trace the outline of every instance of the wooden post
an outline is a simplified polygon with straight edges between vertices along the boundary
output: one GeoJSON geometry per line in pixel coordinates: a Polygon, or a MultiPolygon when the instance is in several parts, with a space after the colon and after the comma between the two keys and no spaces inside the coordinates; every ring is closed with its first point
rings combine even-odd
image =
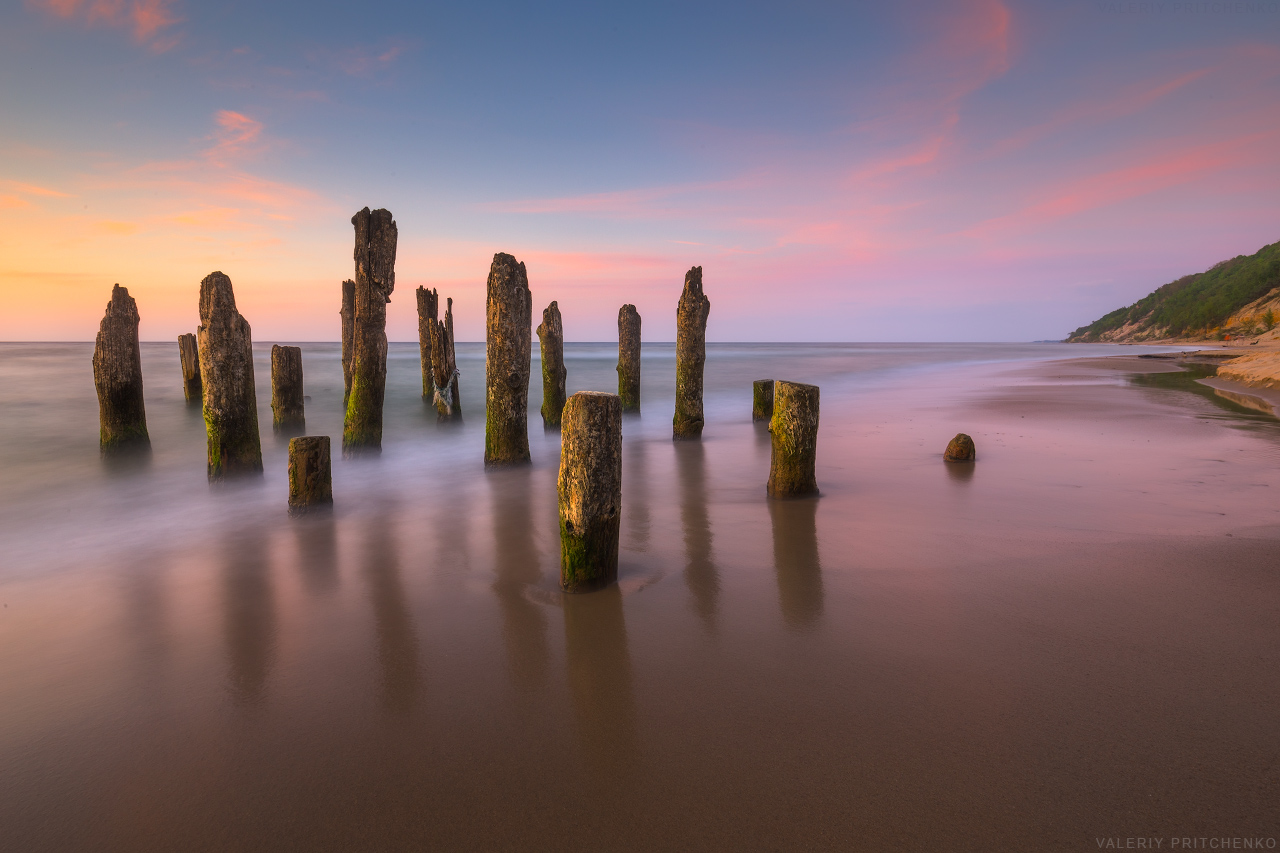
{"type": "Polygon", "coordinates": [[[561,416],[566,400],[566,369],[564,365],[562,318],[556,301],[552,301],[543,313],[543,321],[536,329],[539,340],[543,382],[543,401],[541,412],[545,430],[559,429],[561,422],[561,416]]]}
{"type": "Polygon", "coordinates": [[[420,285],[416,291],[418,314],[418,320],[423,396],[424,400],[433,400],[435,387],[432,357],[431,324],[437,321],[438,313],[438,295],[435,289],[429,290],[420,285]]]}
{"type": "Polygon", "coordinates": [[[271,352],[271,365],[273,428],[274,432],[305,431],[305,422],[302,355],[300,347],[273,345],[271,352]]]}
{"type": "Polygon", "coordinates": [[[770,379],[753,381],[753,399],[752,418],[753,422],[772,419],[774,404],[774,380],[770,379]]]}
{"type": "Polygon", "coordinates": [[[801,497],[818,493],[815,470],[817,437],[819,422],[819,388],[815,386],[778,380],[774,387],[774,408],[770,426],[772,441],[771,467],[766,493],[773,498],[801,497]]]}
{"type": "Polygon", "coordinates": [[[185,399],[188,404],[196,404],[202,402],[202,385],[199,364],[198,346],[195,334],[185,334],[178,337],[180,361],[183,378],[185,399]]]}
{"type": "Polygon", "coordinates": [[[342,362],[344,381],[344,392],[343,403],[344,413],[349,403],[351,387],[351,369],[352,349],[354,342],[355,290],[355,281],[347,280],[342,283],[342,302],[340,312],[341,322],[342,362]]]}
{"type": "Polygon", "coordinates": [[[353,334],[351,354],[351,391],[347,406],[343,435],[343,454],[380,450],[383,427],[383,409],[386,375],[387,341],[385,330],[387,304],[394,287],[394,270],[398,230],[391,213],[384,209],[374,211],[364,208],[352,217],[355,233],[355,263],[356,267],[353,334]]]}
{"type": "Polygon", "coordinates": [[[618,326],[619,330],[618,393],[624,413],[639,413],[641,409],[640,397],[641,359],[641,318],[634,305],[624,304],[619,311],[618,326]]]}
{"type": "Polygon", "coordinates": [[[710,305],[702,290],[702,268],[696,265],[686,273],[683,292],[677,310],[676,383],[675,414],[673,420],[673,438],[678,439],[700,439],[704,425],[703,393],[705,356],[705,331],[710,305]]]}
{"type": "Polygon", "coordinates": [[[237,311],[231,280],[222,272],[213,272],[201,282],[200,313],[202,323],[197,332],[203,392],[203,408],[208,440],[208,475],[212,481],[228,475],[263,471],[258,427],[251,333],[250,326],[237,311]]]}
{"type": "Polygon", "coordinates": [[[527,421],[527,408],[531,361],[531,298],[525,265],[509,254],[497,253],[493,259],[487,285],[486,392],[485,467],[530,462],[527,421]]]}
{"type": "Polygon", "coordinates": [[[968,434],[958,433],[949,443],[944,452],[944,461],[963,463],[976,461],[976,448],[973,440],[968,434]]]}
{"type": "Polygon", "coordinates": [[[289,515],[299,515],[315,509],[330,507],[333,503],[332,490],[330,436],[304,436],[291,439],[289,443],[289,456],[288,473],[290,490],[289,497],[289,515]]]}
{"type": "Polygon", "coordinates": [[[150,444],[146,423],[138,330],[140,319],[135,300],[129,295],[127,289],[115,284],[97,335],[92,364],[100,411],[100,449],[105,454],[149,448],[150,444]]]}
{"type": "Polygon", "coordinates": [[[563,410],[562,443],[558,490],[562,562],[561,585],[566,592],[586,592],[607,586],[617,580],[620,524],[622,465],[621,402],[616,395],[598,392],[580,392],[569,398],[563,410]]]}
{"type": "Polygon", "coordinates": [[[439,423],[461,421],[462,414],[460,404],[458,372],[456,366],[453,332],[452,299],[448,300],[444,322],[435,319],[429,320],[429,330],[431,343],[434,392],[433,400],[437,410],[439,423]]]}

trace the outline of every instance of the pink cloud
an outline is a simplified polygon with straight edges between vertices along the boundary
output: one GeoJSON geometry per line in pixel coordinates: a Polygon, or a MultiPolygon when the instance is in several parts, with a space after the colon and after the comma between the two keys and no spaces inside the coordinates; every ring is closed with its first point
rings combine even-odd
{"type": "Polygon", "coordinates": [[[27,0],[29,6],[44,10],[64,20],[78,21],[88,26],[100,25],[115,28],[131,30],[134,40],[140,44],[147,44],[152,50],[161,51],[168,50],[177,43],[177,36],[164,32],[182,20],[174,10],[177,0],[27,0]]]}
{"type": "Polygon", "coordinates": [[[221,110],[214,116],[218,127],[212,137],[214,144],[204,152],[205,156],[216,162],[223,162],[247,153],[259,140],[263,127],[262,123],[241,113],[229,110],[221,110]]]}

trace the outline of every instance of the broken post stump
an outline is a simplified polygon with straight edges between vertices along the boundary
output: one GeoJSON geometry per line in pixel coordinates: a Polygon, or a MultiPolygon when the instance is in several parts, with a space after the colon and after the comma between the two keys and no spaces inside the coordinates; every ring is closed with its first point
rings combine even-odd
{"type": "Polygon", "coordinates": [[[187,403],[192,404],[202,402],[202,387],[199,364],[198,346],[195,334],[185,334],[178,337],[181,369],[183,377],[184,395],[187,403]]]}
{"type": "Polygon", "coordinates": [[[424,400],[433,400],[435,386],[430,325],[438,319],[438,292],[434,289],[429,290],[420,285],[416,291],[418,315],[418,320],[423,396],[424,400]]]}
{"type": "Polygon", "coordinates": [[[202,281],[200,293],[200,326],[197,333],[203,391],[203,408],[208,440],[208,475],[212,481],[230,475],[263,471],[258,425],[251,334],[250,326],[236,309],[231,280],[222,272],[213,272],[202,281]]]}
{"type": "Polygon", "coordinates": [[[618,318],[619,354],[617,369],[618,377],[618,392],[623,413],[639,413],[641,409],[640,400],[641,354],[641,318],[634,305],[626,304],[621,307],[618,318]]]}
{"type": "Polygon", "coordinates": [[[558,429],[561,424],[561,416],[566,400],[566,371],[563,354],[563,329],[561,315],[555,300],[543,311],[543,322],[536,328],[540,346],[540,356],[543,379],[543,401],[541,412],[545,430],[558,429]]]}
{"type": "Polygon", "coordinates": [[[341,354],[344,380],[344,389],[343,406],[344,412],[349,402],[351,386],[351,356],[354,339],[355,287],[355,281],[347,280],[342,283],[342,302],[340,311],[341,323],[341,354]]]}
{"type": "Polygon", "coordinates": [[[303,436],[290,439],[288,468],[289,488],[289,515],[299,515],[315,509],[330,507],[333,503],[332,488],[330,442],[329,436],[303,436]]]}
{"type": "Polygon", "coordinates": [[[355,276],[353,329],[351,355],[351,387],[346,412],[343,435],[343,453],[347,454],[365,451],[380,451],[383,426],[383,409],[386,375],[387,339],[385,330],[387,305],[394,287],[394,271],[398,230],[391,213],[383,208],[372,212],[366,207],[353,216],[351,221],[355,229],[355,276]]]}
{"type": "Polygon", "coordinates": [[[976,447],[972,438],[968,434],[959,433],[949,442],[944,452],[944,460],[948,462],[976,462],[976,447]]]}
{"type": "Polygon", "coordinates": [[[676,381],[675,413],[673,420],[673,439],[700,439],[704,425],[703,393],[705,356],[705,332],[710,304],[702,290],[702,268],[696,265],[686,273],[684,287],[677,310],[676,381]]]}
{"type": "Polygon", "coordinates": [[[100,450],[105,454],[150,448],[150,443],[146,423],[138,328],[140,319],[135,300],[129,295],[127,289],[115,284],[97,335],[92,363],[100,413],[100,450]]]}
{"type": "Polygon", "coordinates": [[[579,392],[568,399],[563,411],[561,459],[558,480],[558,497],[562,560],[561,585],[566,592],[586,592],[605,587],[617,580],[619,547],[622,462],[621,402],[618,396],[600,392],[579,392]]]}
{"type": "Polygon", "coordinates": [[[531,360],[531,298],[525,265],[509,254],[497,253],[493,259],[487,285],[486,388],[486,418],[485,463],[486,467],[530,462],[527,421],[527,407],[531,360]]]}
{"type": "Polygon", "coordinates": [[[767,490],[768,497],[779,498],[801,497],[818,493],[815,474],[817,437],[819,422],[819,390],[817,386],[779,380],[775,382],[773,396],[773,411],[770,427],[772,442],[771,464],[767,490]]]}
{"type": "Polygon", "coordinates": [[[274,432],[304,431],[305,427],[302,354],[300,347],[273,345],[271,352],[271,368],[273,427],[274,432]]]}
{"type": "Polygon", "coordinates": [[[752,418],[753,422],[772,419],[774,404],[774,380],[770,379],[753,381],[753,399],[752,418]]]}
{"type": "Polygon", "coordinates": [[[459,393],[459,376],[457,371],[453,336],[452,298],[448,300],[444,322],[433,318],[429,322],[434,391],[433,399],[438,415],[438,423],[460,421],[462,416],[459,393]]]}

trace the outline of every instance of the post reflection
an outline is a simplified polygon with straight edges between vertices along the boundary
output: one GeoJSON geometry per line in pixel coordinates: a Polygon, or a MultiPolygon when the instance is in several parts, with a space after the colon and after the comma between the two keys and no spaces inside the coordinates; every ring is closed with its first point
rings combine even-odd
{"type": "Polygon", "coordinates": [[[678,441],[673,443],[680,486],[681,514],[686,554],[685,581],[692,595],[694,608],[709,628],[713,628],[717,611],[720,587],[717,568],[713,559],[713,540],[710,522],[706,489],[705,450],[700,441],[678,441]]]}
{"type": "Polygon", "coordinates": [[[419,687],[419,667],[417,641],[412,616],[406,601],[393,526],[387,518],[390,508],[374,514],[367,523],[364,557],[364,572],[375,617],[378,657],[381,677],[380,694],[385,711],[406,715],[414,706],[419,687]]]}
{"type": "Polygon", "coordinates": [[[316,512],[291,520],[297,539],[299,568],[305,585],[312,594],[331,593],[338,587],[337,527],[332,512],[316,512]]]}
{"type": "Polygon", "coordinates": [[[784,621],[789,628],[799,630],[811,629],[822,615],[824,592],[816,526],[816,514],[819,502],[815,497],[795,500],[768,500],[772,526],[775,568],[779,592],[779,602],[784,621]]]}
{"type": "Polygon", "coordinates": [[[159,559],[153,557],[141,561],[125,579],[126,627],[135,644],[137,671],[141,687],[157,688],[161,685],[172,646],[167,615],[167,604],[164,586],[163,565],[159,559]]]}
{"type": "Polygon", "coordinates": [[[248,706],[257,704],[262,698],[274,656],[277,630],[276,606],[269,553],[269,539],[263,530],[251,528],[228,542],[223,573],[224,621],[229,669],[229,688],[236,704],[248,706]]]}
{"type": "Polygon", "coordinates": [[[644,552],[648,546],[650,531],[650,520],[647,455],[646,443],[643,439],[637,438],[623,444],[624,488],[623,505],[625,523],[626,547],[631,551],[644,552]]]}
{"type": "Polygon", "coordinates": [[[629,776],[637,762],[636,712],[621,590],[615,585],[602,590],[586,594],[565,596],[563,602],[567,673],[580,745],[589,770],[603,779],[618,782],[629,776]]]}
{"type": "Polygon", "coordinates": [[[495,552],[495,580],[493,586],[503,617],[503,639],[506,652],[508,673],[513,687],[522,692],[535,691],[545,686],[548,677],[549,659],[546,619],[542,608],[527,597],[525,590],[541,578],[534,527],[532,492],[534,471],[525,465],[508,469],[491,471],[487,475],[492,497],[495,552]]]}

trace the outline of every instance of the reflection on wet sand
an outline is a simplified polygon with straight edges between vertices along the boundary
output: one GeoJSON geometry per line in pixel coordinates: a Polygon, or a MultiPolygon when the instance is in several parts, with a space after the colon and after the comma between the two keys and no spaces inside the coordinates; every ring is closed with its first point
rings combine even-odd
{"type": "Polygon", "coordinates": [[[944,466],[951,481],[961,483],[966,483],[973,479],[977,463],[973,462],[945,462],[944,466]]]}
{"type": "Polygon", "coordinates": [[[541,578],[535,537],[532,498],[532,468],[522,466],[488,472],[492,498],[495,552],[495,580],[493,586],[503,616],[503,634],[509,677],[516,690],[528,692],[544,687],[547,681],[549,665],[546,618],[541,607],[525,596],[526,588],[541,578]]]}
{"type": "Polygon", "coordinates": [[[338,586],[337,528],[335,520],[331,511],[318,511],[291,520],[297,540],[299,567],[306,587],[313,593],[332,593],[338,586]]]}
{"type": "Polygon", "coordinates": [[[686,552],[685,581],[692,595],[695,610],[709,627],[714,627],[720,589],[718,571],[713,560],[712,537],[707,500],[705,451],[701,441],[678,441],[673,444],[677,459],[678,476],[680,485],[681,514],[686,552]]]}
{"type": "Polygon", "coordinates": [[[385,711],[403,714],[412,710],[419,687],[419,669],[417,641],[412,616],[408,608],[400,571],[399,556],[392,526],[387,519],[387,511],[379,511],[368,520],[366,544],[364,555],[364,575],[368,583],[375,619],[381,680],[381,697],[385,711]]]}
{"type": "Polygon", "coordinates": [[[625,548],[642,553],[648,548],[650,526],[647,451],[646,443],[640,437],[629,441],[624,440],[623,451],[623,485],[624,493],[623,502],[624,514],[625,548]]]}
{"type": "Polygon", "coordinates": [[[779,593],[779,603],[784,621],[789,628],[802,630],[813,627],[821,616],[823,609],[823,584],[816,525],[816,514],[819,504],[817,497],[794,500],[769,500],[768,505],[772,526],[775,569],[779,593]]]}
{"type": "Polygon", "coordinates": [[[171,650],[171,639],[166,616],[166,599],[161,566],[158,560],[145,560],[125,580],[127,630],[136,644],[136,657],[139,679],[144,686],[155,687],[161,682],[171,650]]]}
{"type": "Polygon", "coordinates": [[[580,745],[589,769],[601,778],[615,783],[627,779],[637,762],[636,712],[621,590],[616,585],[593,593],[563,596],[567,673],[580,745]]]}
{"type": "Polygon", "coordinates": [[[260,528],[250,528],[227,543],[223,575],[225,628],[229,669],[230,690],[237,704],[253,705],[261,700],[274,656],[277,626],[268,537],[260,528]]]}

